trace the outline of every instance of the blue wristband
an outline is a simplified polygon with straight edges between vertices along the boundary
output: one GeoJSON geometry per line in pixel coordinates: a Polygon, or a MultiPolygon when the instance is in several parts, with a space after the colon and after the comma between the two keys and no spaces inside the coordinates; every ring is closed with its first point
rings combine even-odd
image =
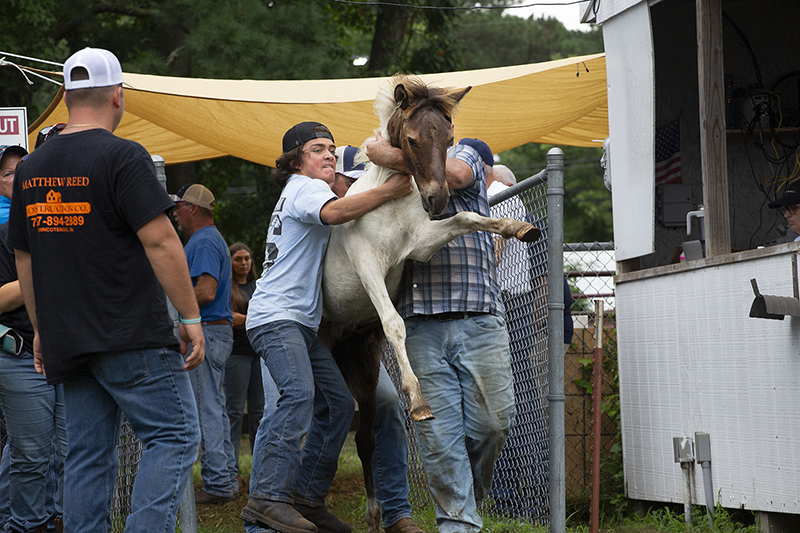
{"type": "Polygon", "coordinates": [[[181,317],[180,320],[181,323],[187,325],[193,324],[197,324],[201,323],[202,318],[200,317],[192,319],[185,319],[181,317]]]}

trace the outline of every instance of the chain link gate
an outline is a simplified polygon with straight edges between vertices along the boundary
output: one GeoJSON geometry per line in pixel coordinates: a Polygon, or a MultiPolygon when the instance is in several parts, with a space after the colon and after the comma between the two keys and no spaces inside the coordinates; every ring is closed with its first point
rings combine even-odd
{"type": "MultiPolygon", "coordinates": [[[[565,433],[566,495],[571,504],[571,508],[588,509],[590,482],[591,412],[591,395],[589,391],[591,368],[583,363],[592,360],[596,320],[593,302],[599,298],[604,301],[603,340],[603,397],[615,404],[618,400],[618,387],[614,378],[616,374],[616,344],[614,284],[615,262],[613,242],[564,244],[564,267],[573,297],[572,310],[575,333],[570,347],[565,356],[565,433]]],[[[611,453],[612,447],[617,441],[618,428],[615,420],[603,413],[601,424],[601,465],[608,465],[614,461],[611,453]]],[[[601,471],[601,487],[613,480],[606,479],[606,471],[601,471]]]]}
{"type": "MultiPolygon", "coordinates": [[[[497,204],[504,216],[530,221],[542,229],[544,235],[537,243],[512,249],[498,267],[498,276],[502,279],[507,274],[519,290],[505,303],[511,348],[517,416],[508,441],[496,464],[492,493],[481,509],[484,513],[500,517],[527,519],[536,523],[547,523],[549,519],[547,386],[548,331],[547,326],[547,221],[546,183],[541,183],[497,204]]],[[[613,242],[564,243],[564,271],[572,296],[570,304],[575,334],[565,354],[566,433],[565,438],[566,495],[571,501],[582,500],[588,493],[590,476],[591,396],[583,384],[587,370],[580,360],[592,359],[594,318],[592,300],[602,298],[607,312],[605,333],[607,354],[616,354],[616,337],[613,330],[614,287],[613,278],[615,266],[613,242]]],[[[385,344],[383,361],[404,402],[409,450],[410,501],[415,508],[424,508],[434,503],[427,487],[427,479],[418,453],[416,437],[407,399],[401,389],[399,368],[391,348],[385,344]]],[[[613,444],[617,428],[611,419],[604,415],[602,451],[605,458],[613,444]]],[[[613,385],[608,371],[604,379],[604,391],[613,385]]]]}
{"type": "MultiPolygon", "coordinates": [[[[502,291],[510,342],[516,415],[508,440],[496,464],[492,490],[481,508],[482,512],[496,516],[528,519],[541,524],[549,521],[549,503],[547,395],[548,389],[547,368],[548,354],[547,301],[547,181],[529,178],[511,189],[511,197],[492,205],[492,216],[502,216],[531,222],[542,230],[542,237],[535,243],[496,240],[497,247],[502,249],[499,255],[498,276],[502,291]]],[[[415,508],[423,508],[433,504],[417,446],[417,440],[409,413],[408,399],[400,387],[400,372],[393,350],[384,342],[384,362],[404,404],[406,430],[409,444],[409,499],[415,508]]]]}

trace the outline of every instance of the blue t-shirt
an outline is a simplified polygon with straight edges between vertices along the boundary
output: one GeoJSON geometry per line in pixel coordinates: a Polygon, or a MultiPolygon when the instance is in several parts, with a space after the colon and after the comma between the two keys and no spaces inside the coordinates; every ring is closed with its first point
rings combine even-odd
{"type": "Polygon", "coordinates": [[[0,224],[4,224],[4,223],[8,222],[11,202],[10,199],[4,196],[0,196],[0,224]]]}
{"type": "Polygon", "coordinates": [[[322,300],[321,293],[322,265],[330,234],[330,227],[319,218],[322,206],[338,198],[324,181],[294,173],[287,182],[273,212],[268,231],[262,277],[257,282],[255,292],[249,303],[246,325],[248,330],[261,325],[280,320],[291,320],[317,330],[322,316],[322,300]]]}
{"type": "Polygon", "coordinates": [[[231,286],[231,261],[228,246],[214,224],[198,229],[189,240],[185,247],[185,251],[193,284],[196,285],[198,277],[204,274],[210,274],[217,282],[217,291],[213,301],[200,308],[200,313],[203,321],[210,321],[224,319],[232,323],[231,286]]]}

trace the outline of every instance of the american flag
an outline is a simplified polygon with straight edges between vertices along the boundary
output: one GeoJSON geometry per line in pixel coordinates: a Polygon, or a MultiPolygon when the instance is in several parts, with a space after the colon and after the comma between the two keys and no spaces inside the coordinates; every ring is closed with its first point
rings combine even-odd
{"type": "Polygon", "coordinates": [[[672,123],[655,131],[655,187],[657,188],[662,185],[669,184],[681,183],[681,164],[680,141],[680,118],[672,123]]]}

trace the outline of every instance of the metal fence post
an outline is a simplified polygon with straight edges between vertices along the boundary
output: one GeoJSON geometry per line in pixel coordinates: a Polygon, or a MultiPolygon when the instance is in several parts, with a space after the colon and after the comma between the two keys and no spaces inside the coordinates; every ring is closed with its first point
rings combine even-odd
{"type": "Polygon", "coordinates": [[[564,153],[560,148],[554,147],[549,150],[547,156],[547,170],[548,232],[548,329],[549,333],[548,344],[549,349],[548,366],[549,388],[547,397],[548,401],[549,437],[550,525],[550,533],[566,533],[565,470],[565,417],[563,328],[564,304],[563,281],[563,204],[564,190],[563,185],[564,153]]]}
{"type": "MultiPolygon", "coordinates": [[[[194,493],[194,484],[192,474],[190,473],[179,508],[180,528],[180,533],[198,533],[198,525],[194,493]]],[[[151,157],[156,168],[157,178],[166,191],[167,183],[165,169],[165,161],[161,156],[155,155],[151,157]]],[[[178,325],[179,321],[179,315],[169,299],[167,299],[168,310],[173,322],[173,328],[177,336],[178,325]]]]}

